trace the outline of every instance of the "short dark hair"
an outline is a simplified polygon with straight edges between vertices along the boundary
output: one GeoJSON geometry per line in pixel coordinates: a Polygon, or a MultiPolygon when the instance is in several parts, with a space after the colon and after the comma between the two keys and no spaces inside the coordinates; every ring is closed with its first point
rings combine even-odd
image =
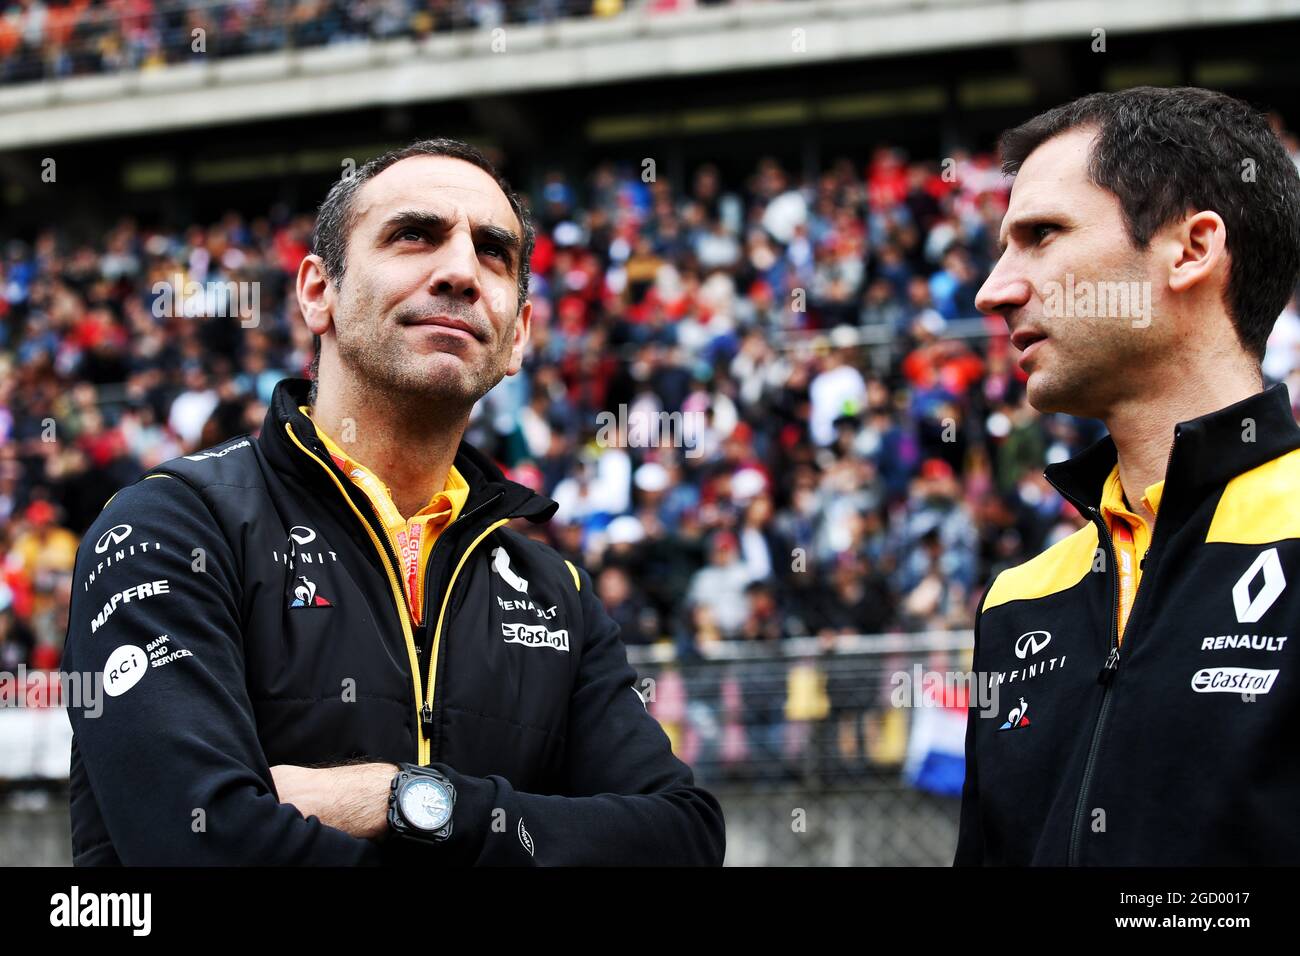
{"type": "MultiPolygon", "coordinates": [[[[517,312],[522,309],[527,297],[530,280],[530,263],[535,241],[535,231],[526,202],[516,193],[490,160],[475,146],[453,139],[441,137],[416,141],[406,146],[390,150],[368,161],[353,172],[334,183],[319,208],[312,238],[312,252],[321,258],[326,278],[339,288],[346,270],[346,247],[356,219],[355,203],[357,195],[366,183],[392,165],[404,159],[419,156],[443,156],[463,160],[481,168],[492,177],[505,195],[520,222],[523,238],[517,273],[518,293],[517,312]]],[[[316,336],[314,342],[315,354],[311,368],[313,403],[315,399],[315,381],[319,370],[320,338],[316,336]]]]}
{"type": "Polygon", "coordinates": [[[1092,125],[1098,129],[1089,160],[1089,179],[1119,197],[1129,237],[1137,248],[1145,249],[1156,231],[1190,211],[1213,210],[1224,220],[1231,269],[1225,302],[1245,350],[1261,360],[1274,323],[1293,295],[1300,272],[1300,174],[1270,126],[1267,117],[1246,102],[1216,91],[1190,87],[1170,88],[1140,87],[1121,91],[1094,93],[1043,113],[1002,135],[1000,143],[1004,172],[1013,176],[1032,152],[1053,136],[1092,125]]]}

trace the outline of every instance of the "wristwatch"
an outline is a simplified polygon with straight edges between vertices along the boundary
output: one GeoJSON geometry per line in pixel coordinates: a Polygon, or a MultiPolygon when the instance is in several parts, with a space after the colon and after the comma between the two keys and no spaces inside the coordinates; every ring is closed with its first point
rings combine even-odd
{"type": "Polygon", "coordinates": [[[390,831],[403,837],[430,842],[443,842],[451,836],[456,791],[449,778],[434,768],[402,763],[390,786],[388,821],[390,831]]]}

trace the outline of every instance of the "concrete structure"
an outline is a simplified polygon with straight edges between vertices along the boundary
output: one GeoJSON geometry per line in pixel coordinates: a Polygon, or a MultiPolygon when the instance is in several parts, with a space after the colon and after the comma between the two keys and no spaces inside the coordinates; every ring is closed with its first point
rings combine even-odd
{"type": "Polygon", "coordinates": [[[1194,0],[829,0],[796,3],[750,3],[654,16],[632,12],[606,20],[576,20],[402,40],[356,43],[179,65],[152,71],[83,77],[0,88],[0,150],[299,116],[327,112],[661,78],[783,68],[866,58],[1076,37],[1090,45],[1099,29],[1108,37],[1168,27],[1186,28],[1246,24],[1300,16],[1300,0],[1236,0],[1229,4],[1194,0]]]}

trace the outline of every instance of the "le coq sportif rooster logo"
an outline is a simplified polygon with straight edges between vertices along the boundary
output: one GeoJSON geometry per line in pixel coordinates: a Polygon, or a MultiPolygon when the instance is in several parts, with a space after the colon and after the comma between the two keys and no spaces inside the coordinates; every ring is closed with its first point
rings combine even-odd
{"type": "Polygon", "coordinates": [[[1030,726],[1027,716],[1028,705],[1023,697],[1019,699],[1019,706],[1013,707],[1008,715],[1008,719],[999,729],[999,731],[1011,730],[1030,726]]]}
{"type": "Polygon", "coordinates": [[[294,600],[290,603],[290,608],[309,607],[332,607],[332,603],[322,596],[318,594],[316,584],[305,576],[299,576],[294,591],[294,600]]]}

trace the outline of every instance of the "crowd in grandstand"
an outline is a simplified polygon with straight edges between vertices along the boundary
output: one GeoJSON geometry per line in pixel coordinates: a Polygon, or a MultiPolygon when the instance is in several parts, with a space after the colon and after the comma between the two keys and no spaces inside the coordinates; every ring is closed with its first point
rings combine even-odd
{"type": "Polygon", "coordinates": [[[563,17],[610,17],[632,7],[653,14],[731,0],[651,0],[641,3],[624,0],[8,0],[0,6],[0,84],[133,69],[147,69],[208,56],[227,57],[278,50],[403,37],[418,38],[454,30],[488,30],[508,24],[550,22],[563,17]]]}
{"type": "MultiPolygon", "coordinates": [[[[965,628],[990,577],[1078,527],[1082,519],[1046,485],[1041,468],[1099,438],[1098,423],[1033,412],[1000,319],[978,319],[973,297],[991,265],[1009,187],[991,156],[954,156],[951,162],[910,162],[883,146],[862,166],[840,159],[806,182],[766,157],[743,182],[725,182],[715,167],[703,164],[685,183],[643,182],[638,168],[599,165],[584,183],[551,174],[531,201],[539,232],[532,263],[533,341],[524,369],[477,404],[467,437],[520,480],[557,499],[556,519],[527,529],[588,568],[628,644],[668,641],[686,658],[719,641],[779,642],[786,637],[965,628]],[[659,433],[668,412],[696,426],[659,433]]],[[[111,493],[161,461],[258,428],[277,379],[306,373],[314,350],[293,295],[294,274],[311,241],[312,214],[278,207],[264,215],[170,228],[121,220],[92,245],[72,243],[55,228],[6,243],[0,271],[0,669],[59,666],[76,544],[111,493]],[[252,324],[213,291],[231,283],[256,283],[259,315],[252,324]],[[198,291],[160,307],[164,297],[189,283],[198,291]]],[[[1300,397],[1300,320],[1290,308],[1278,323],[1264,369],[1300,397]]]]}

